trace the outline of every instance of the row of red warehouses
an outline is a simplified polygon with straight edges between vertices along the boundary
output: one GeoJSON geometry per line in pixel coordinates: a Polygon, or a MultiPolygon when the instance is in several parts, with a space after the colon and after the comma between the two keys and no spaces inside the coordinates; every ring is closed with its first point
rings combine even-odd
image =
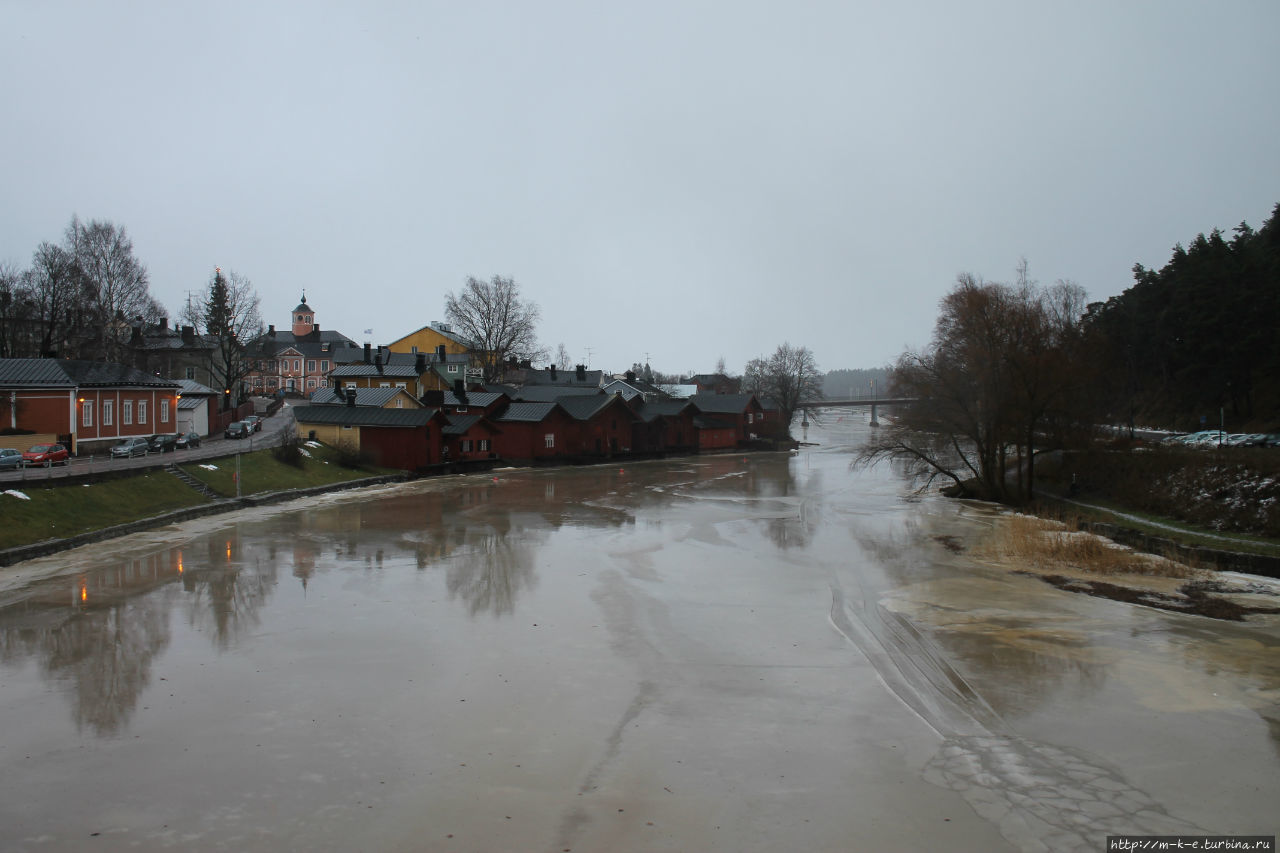
{"type": "Polygon", "coordinates": [[[349,443],[364,452],[375,465],[413,470],[444,464],[500,459],[518,464],[535,464],[559,461],[586,461],[620,455],[641,455],[733,449],[759,438],[773,437],[779,433],[778,412],[766,409],[754,395],[696,395],[690,398],[646,401],[640,396],[628,401],[619,394],[577,394],[546,401],[513,400],[505,394],[496,392],[444,393],[423,408],[385,408],[337,403],[298,406],[293,410],[300,435],[340,444],[349,443]]]}

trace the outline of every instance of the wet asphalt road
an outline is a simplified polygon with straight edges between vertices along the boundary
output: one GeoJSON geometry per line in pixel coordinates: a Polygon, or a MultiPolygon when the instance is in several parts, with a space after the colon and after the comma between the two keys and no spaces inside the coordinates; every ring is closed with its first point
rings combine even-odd
{"type": "Polygon", "coordinates": [[[0,471],[0,486],[12,489],[11,483],[36,482],[76,476],[103,471],[137,469],[225,456],[238,452],[246,452],[272,446],[279,442],[280,433],[294,424],[286,409],[282,409],[274,415],[263,420],[262,430],[245,439],[226,439],[220,434],[203,438],[199,448],[177,450],[167,453],[125,458],[112,458],[108,451],[90,456],[72,457],[70,465],[0,471]]]}

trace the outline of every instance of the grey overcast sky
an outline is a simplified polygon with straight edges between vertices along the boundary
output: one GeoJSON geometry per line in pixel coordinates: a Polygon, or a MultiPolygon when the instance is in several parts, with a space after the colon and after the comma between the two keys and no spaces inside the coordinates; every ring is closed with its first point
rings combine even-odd
{"type": "Polygon", "coordinates": [[[442,318],[445,296],[469,276],[512,275],[541,310],[540,340],[596,367],[619,372],[644,359],[664,371],[710,371],[722,355],[733,373],[784,341],[810,347],[822,369],[878,366],[929,340],[939,300],[961,271],[1009,281],[1021,256],[1040,282],[1071,279],[1102,300],[1129,286],[1133,263],[1162,267],[1175,243],[1246,220],[1257,228],[1280,200],[1280,2],[853,2],[756,2],[752,0],[616,2],[76,2],[0,0],[0,259],[26,268],[41,240],[59,241],[72,215],[124,225],[150,273],[152,294],[176,316],[189,291],[203,291],[216,264],[251,278],[266,322],[284,326],[303,289],[322,326],[382,344],[442,318]]]}

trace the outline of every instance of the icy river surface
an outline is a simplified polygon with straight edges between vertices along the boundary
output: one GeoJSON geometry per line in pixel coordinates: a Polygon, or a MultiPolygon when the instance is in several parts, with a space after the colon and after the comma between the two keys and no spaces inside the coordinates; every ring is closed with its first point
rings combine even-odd
{"type": "Polygon", "coordinates": [[[203,519],[0,569],[0,849],[7,851],[882,851],[1103,850],[1107,834],[1275,834],[1280,827],[1280,619],[1267,615],[1231,623],[1079,595],[980,561],[972,551],[994,522],[988,507],[913,495],[891,469],[850,470],[864,421],[833,416],[799,453],[728,455],[431,479],[203,519]]]}

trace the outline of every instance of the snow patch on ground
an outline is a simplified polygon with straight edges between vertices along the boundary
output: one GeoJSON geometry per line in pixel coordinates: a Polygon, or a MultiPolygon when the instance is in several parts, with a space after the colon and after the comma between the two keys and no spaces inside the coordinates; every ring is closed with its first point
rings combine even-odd
{"type": "Polygon", "coordinates": [[[15,490],[6,490],[4,494],[17,498],[24,500],[30,500],[29,496],[22,492],[15,490]]]}
{"type": "Polygon", "coordinates": [[[217,466],[209,464],[200,464],[199,467],[208,470],[214,471],[218,470],[217,466]]]}
{"type": "Polygon", "coordinates": [[[303,448],[299,448],[299,452],[304,456],[309,458],[313,456],[307,449],[303,448]]]}

